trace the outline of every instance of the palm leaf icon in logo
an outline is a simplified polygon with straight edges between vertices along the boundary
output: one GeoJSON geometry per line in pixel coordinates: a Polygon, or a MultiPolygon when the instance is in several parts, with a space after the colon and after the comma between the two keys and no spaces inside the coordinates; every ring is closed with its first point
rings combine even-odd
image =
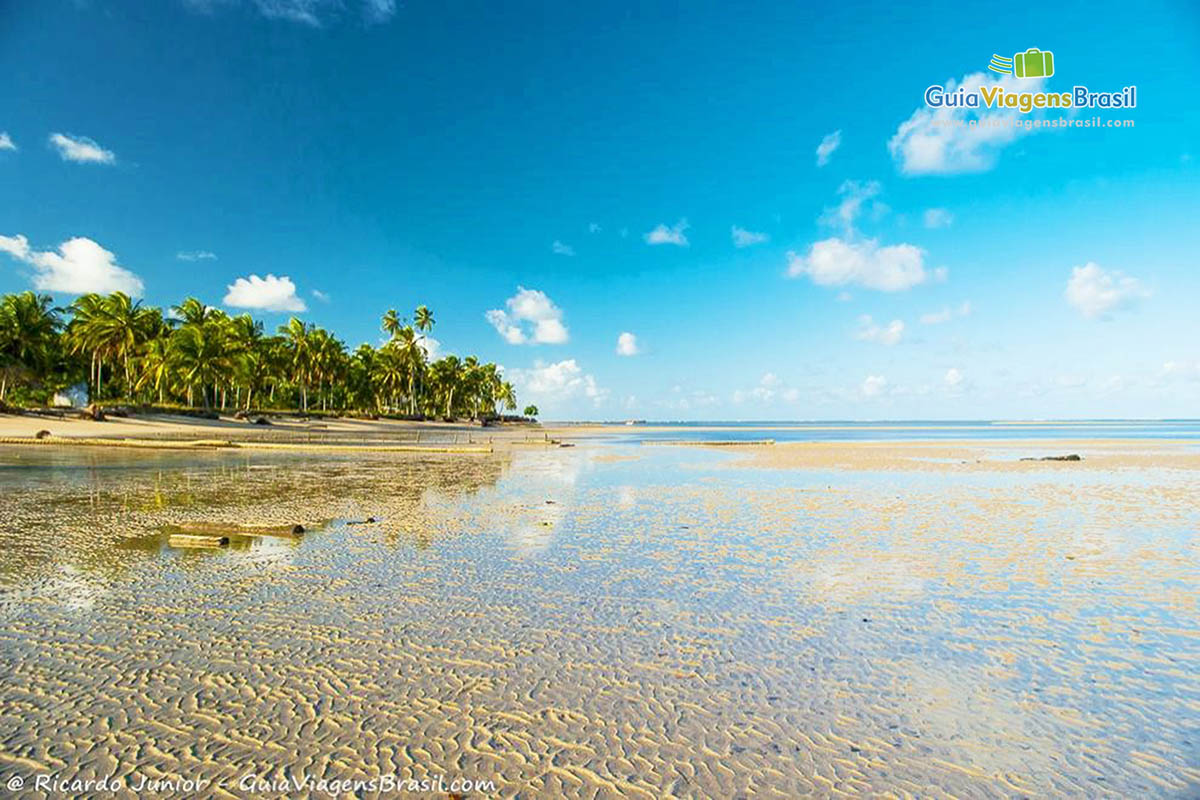
{"type": "Polygon", "coordinates": [[[993,54],[988,67],[991,71],[1003,74],[1013,74],[1013,58],[993,54]]]}

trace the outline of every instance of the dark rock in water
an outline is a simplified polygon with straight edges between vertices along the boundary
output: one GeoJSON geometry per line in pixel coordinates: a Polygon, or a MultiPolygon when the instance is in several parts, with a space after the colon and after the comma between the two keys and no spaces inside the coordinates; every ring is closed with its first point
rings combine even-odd
{"type": "Polygon", "coordinates": [[[39,431],[35,434],[35,438],[39,440],[46,439],[52,435],[50,431],[44,429],[39,431]]]}
{"type": "Polygon", "coordinates": [[[254,419],[253,424],[258,425],[270,425],[272,424],[269,419],[263,416],[260,416],[254,419]]]}
{"type": "Polygon", "coordinates": [[[292,532],[294,534],[304,534],[305,530],[304,526],[300,524],[293,525],[292,532]]]}
{"type": "Polygon", "coordinates": [[[1039,458],[1030,457],[1022,458],[1021,461],[1060,461],[1075,462],[1082,461],[1082,457],[1077,454],[1067,454],[1069,455],[1055,456],[1047,456],[1039,458]]]}

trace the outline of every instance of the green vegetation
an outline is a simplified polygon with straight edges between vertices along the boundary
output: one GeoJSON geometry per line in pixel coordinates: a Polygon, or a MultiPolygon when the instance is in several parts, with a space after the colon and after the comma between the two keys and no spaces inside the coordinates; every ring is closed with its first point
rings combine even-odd
{"type": "Polygon", "coordinates": [[[531,418],[538,417],[539,411],[536,405],[529,405],[525,407],[523,412],[524,416],[531,418]]]}
{"type": "Polygon", "coordinates": [[[430,362],[425,339],[436,323],[427,306],[417,307],[411,323],[389,309],[380,322],[390,341],[377,348],[365,343],[349,353],[343,342],[325,330],[293,317],[272,336],[248,314],[233,316],[188,297],[166,315],[119,292],[107,296],[84,294],[66,309],[55,308],[49,296],[26,292],[0,297],[0,404],[27,405],[46,403],[55,392],[85,382],[90,402],[123,402],[233,410],[264,408],[395,414],[412,417],[485,418],[518,408],[514,390],[492,363],[449,355],[430,362]]]}

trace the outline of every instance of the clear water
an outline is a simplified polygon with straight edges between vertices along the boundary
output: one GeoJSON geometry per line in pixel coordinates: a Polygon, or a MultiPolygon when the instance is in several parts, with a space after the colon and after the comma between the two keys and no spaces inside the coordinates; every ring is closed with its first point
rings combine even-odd
{"type": "Polygon", "coordinates": [[[730,451],[604,443],[478,456],[331,456],[0,450],[0,775],[90,777],[186,776],[208,779],[234,795],[246,775],[265,778],[463,777],[495,781],[498,796],[759,797],[912,795],[926,797],[1188,797],[1200,791],[1200,571],[1195,532],[1200,525],[1200,471],[1183,469],[963,469],[948,460],[910,469],[768,469],[730,451]],[[163,525],[190,521],[307,524],[312,531],[299,538],[250,537],[214,551],[170,547],[163,525]]]}
{"type": "Polygon", "coordinates": [[[603,436],[628,441],[728,440],[733,441],[772,439],[779,441],[900,441],[1008,439],[1181,439],[1200,442],[1200,420],[988,421],[899,421],[872,422],[850,421],[788,422],[755,421],[663,422],[639,423],[604,432],[603,436]]]}

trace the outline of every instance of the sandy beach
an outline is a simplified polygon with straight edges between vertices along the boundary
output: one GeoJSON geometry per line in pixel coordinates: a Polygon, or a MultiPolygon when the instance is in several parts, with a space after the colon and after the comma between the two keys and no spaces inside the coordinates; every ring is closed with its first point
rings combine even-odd
{"type": "Polygon", "coordinates": [[[271,425],[261,426],[226,415],[217,419],[173,414],[137,414],[123,417],[110,415],[103,421],[84,419],[72,414],[49,416],[26,414],[0,414],[0,438],[29,438],[47,430],[52,436],[65,439],[130,438],[134,439],[255,441],[267,438],[293,442],[339,440],[348,442],[372,440],[417,440],[419,434],[429,440],[464,443],[491,439],[533,439],[542,437],[542,428],[532,425],[503,425],[484,428],[476,424],[318,417],[303,418],[293,415],[267,415],[271,425]]]}
{"type": "Polygon", "coordinates": [[[485,454],[126,450],[65,447],[0,447],[3,653],[13,671],[0,699],[0,763],[7,774],[206,779],[212,796],[243,796],[240,781],[287,777],[458,776],[495,782],[487,796],[760,797],[899,795],[935,797],[1185,795],[1200,785],[1188,738],[1200,711],[1200,682],[1185,665],[1200,657],[1195,541],[1200,462],[1187,444],[1095,440],[781,444],[739,447],[656,447],[583,438],[573,448],[511,447],[485,454]],[[198,550],[171,546],[172,530],[236,529],[229,546],[198,550]],[[245,527],[299,524],[303,536],[256,535],[245,527]],[[1075,463],[1019,459],[1078,453],[1075,463]]]}

